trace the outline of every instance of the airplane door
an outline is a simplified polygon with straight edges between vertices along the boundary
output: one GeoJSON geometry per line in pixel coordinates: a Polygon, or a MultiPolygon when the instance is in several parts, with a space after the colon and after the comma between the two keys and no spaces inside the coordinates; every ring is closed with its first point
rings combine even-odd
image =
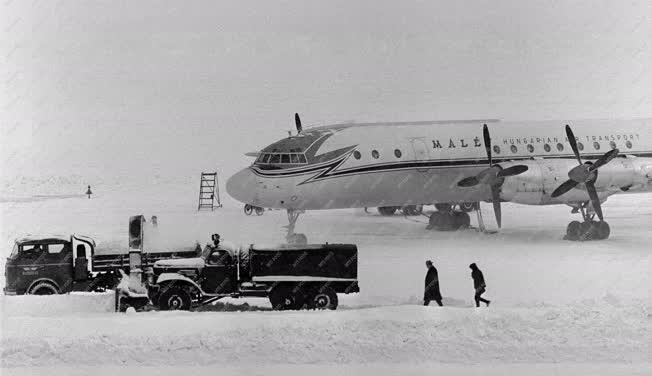
{"type": "MultiPolygon", "coordinates": [[[[411,142],[414,153],[414,157],[415,161],[420,161],[424,162],[430,160],[430,155],[428,145],[424,139],[412,139],[411,142]]],[[[428,167],[418,169],[419,172],[424,172],[428,171],[428,167]]]]}

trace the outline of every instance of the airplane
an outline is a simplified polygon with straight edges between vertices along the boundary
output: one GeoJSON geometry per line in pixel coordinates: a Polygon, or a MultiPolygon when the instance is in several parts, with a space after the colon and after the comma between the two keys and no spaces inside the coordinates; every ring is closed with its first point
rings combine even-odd
{"type": "Polygon", "coordinates": [[[254,162],[229,178],[226,185],[227,192],[238,201],[252,206],[286,210],[289,220],[287,242],[302,243],[307,241],[305,234],[294,234],[294,228],[299,215],[307,210],[378,207],[380,214],[391,215],[400,207],[414,209],[433,202],[437,209],[430,217],[428,228],[436,230],[454,230],[470,226],[469,211],[475,209],[479,213],[479,201],[492,202],[497,225],[501,227],[501,201],[529,205],[547,205],[564,204],[572,207],[572,213],[581,213],[583,220],[568,223],[565,238],[571,240],[591,240],[608,239],[611,230],[604,217],[601,205],[609,196],[618,193],[652,192],[652,119],[618,120],[582,120],[565,123],[552,121],[532,121],[504,122],[493,119],[368,123],[346,123],[303,128],[299,115],[295,114],[296,133],[273,143],[256,153],[254,162]]]}

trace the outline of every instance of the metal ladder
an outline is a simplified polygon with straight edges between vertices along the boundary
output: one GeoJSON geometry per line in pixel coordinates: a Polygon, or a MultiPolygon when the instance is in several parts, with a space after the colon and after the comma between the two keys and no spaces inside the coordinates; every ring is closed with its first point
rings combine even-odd
{"type": "Polygon", "coordinates": [[[198,211],[209,208],[212,210],[217,207],[217,208],[222,207],[219,197],[219,188],[218,183],[217,172],[209,172],[211,173],[202,172],[201,175],[200,187],[198,205],[198,211]],[[215,205],[215,201],[217,201],[217,205],[215,205]]]}

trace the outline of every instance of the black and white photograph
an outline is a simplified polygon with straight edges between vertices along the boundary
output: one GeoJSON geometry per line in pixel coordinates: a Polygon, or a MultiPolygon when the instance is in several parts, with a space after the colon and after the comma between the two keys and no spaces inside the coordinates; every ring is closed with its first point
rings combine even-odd
{"type": "Polygon", "coordinates": [[[652,1],[580,0],[345,1],[3,0],[0,4],[0,264],[0,374],[4,376],[222,375],[297,376],[488,375],[651,375],[652,366],[652,1]]]}

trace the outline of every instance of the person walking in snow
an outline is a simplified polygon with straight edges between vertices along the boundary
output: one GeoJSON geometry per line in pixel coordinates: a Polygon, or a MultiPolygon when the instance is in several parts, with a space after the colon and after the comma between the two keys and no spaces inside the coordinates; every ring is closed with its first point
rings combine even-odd
{"type": "Polygon", "coordinates": [[[426,265],[428,270],[425,278],[424,299],[424,306],[428,306],[432,300],[436,301],[439,306],[443,306],[442,301],[442,297],[440,291],[438,276],[438,272],[431,260],[427,260],[426,265]]]}
{"type": "Polygon", "coordinates": [[[475,263],[468,265],[472,271],[471,276],[472,277],[475,291],[474,299],[476,304],[476,308],[480,306],[480,302],[482,302],[489,306],[490,300],[485,299],[480,296],[486,291],[486,285],[482,271],[479,269],[475,263]]]}

